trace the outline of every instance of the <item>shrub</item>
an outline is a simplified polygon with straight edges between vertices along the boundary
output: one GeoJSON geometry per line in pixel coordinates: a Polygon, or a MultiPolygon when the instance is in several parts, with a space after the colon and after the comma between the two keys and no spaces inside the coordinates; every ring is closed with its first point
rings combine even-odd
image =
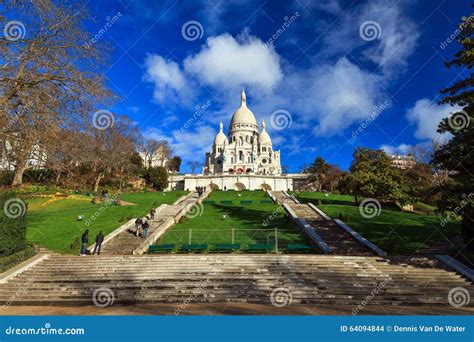
{"type": "Polygon", "coordinates": [[[26,203],[16,197],[15,193],[10,192],[0,194],[0,256],[7,256],[27,247],[26,234],[26,203]]]}

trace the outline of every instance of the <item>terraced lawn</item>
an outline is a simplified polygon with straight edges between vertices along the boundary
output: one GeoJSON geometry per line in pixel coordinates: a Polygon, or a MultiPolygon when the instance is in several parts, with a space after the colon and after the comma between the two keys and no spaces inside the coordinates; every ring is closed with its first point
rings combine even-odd
{"type": "Polygon", "coordinates": [[[408,212],[404,212],[392,207],[382,207],[380,215],[373,218],[366,218],[361,215],[358,207],[354,203],[354,198],[348,195],[328,194],[328,196],[322,193],[310,192],[302,192],[296,195],[301,202],[310,202],[315,203],[320,199],[322,203],[319,207],[332,218],[337,218],[342,214],[346,223],[374,243],[391,254],[409,254],[415,251],[429,246],[447,237],[451,237],[460,233],[460,223],[456,221],[449,221],[443,226],[439,217],[408,212]]]}
{"type": "Polygon", "coordinates": [[[275,244],[275,227],[277,231],[279,248],[284,248],[290,243],[310,243],[303,232],[287,218],[283,208],[272,203],[264,191],[215,191],[205,200],[199,216],[187,218],[182,222],[173,227],[158,243],[163,244],[174,244],[178,245],[190,243],[196,244],[239,243],[244,249],[248,244],[257,243],[266,243],[275,244]],[[232,240],[232,229],[235,233],[232,240]],[[245,201],[252,201],[246,204],[245,201]],[[265,201],[270,203],[260,203],[265,201]]]}
{"type": "Polygon", "coordinates": [[[31,242],[58,252],[71,253],[75,254],[79,249],[78,241],[86,227],[85,221],[90,221],[89,234],[91,243],[101,229],[104,234],[108,234],[130,219],[147,214],[152,207],[156,207],[163,203],[171,204],[187,192],[181,191],[163,193],[157,192],[131,193],[123,194],[118,198],[137,205],[119,206],[91,203],[91,197],[75,195],[70,198],[53,198],[49,197],[28,199],[27,230],[27,238],[31,242]],[[85,218],[81,221],[77,220],[81,214],[85,218]],[[89,220],[95,216],[95,220],[89,220]]]}

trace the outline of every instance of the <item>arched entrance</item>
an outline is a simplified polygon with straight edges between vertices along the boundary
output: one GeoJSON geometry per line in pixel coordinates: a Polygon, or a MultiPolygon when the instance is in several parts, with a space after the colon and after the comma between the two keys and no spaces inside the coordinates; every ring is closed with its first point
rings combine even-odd
{"type": "Polygon", "coordinates": [[[271,186],[265,183],[261,184],[261,189],[263,190],[270,191],[272,190],[271,186]]]}
{"type": "Polygon", "coordinates": [[[246,189],[245,185],[242,183],[235,183],[235,190],[240,191],[241,191],[246,189]]]}
{"type": "Polygon", "coordinates": [[[219,189],[218,185],[213,183],[212,182],[209,186],[209,188],[213,191],[218,191],[219,189]]]}
{"type": "Polygon", "coordinates": [[[236,171],[237,174],[240,174],[244,172],[245,171],[241,168],[237,168],[236,171]]]}

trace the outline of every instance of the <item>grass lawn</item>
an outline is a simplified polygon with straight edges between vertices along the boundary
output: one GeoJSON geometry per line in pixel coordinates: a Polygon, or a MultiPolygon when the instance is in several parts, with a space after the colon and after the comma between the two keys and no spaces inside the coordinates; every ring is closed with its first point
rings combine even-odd
{"type": "Polygon", "coordinates": [[[319,207],[332,218],[338,218],[340,214],[344,215],[344,221],[350,226],[374,243],[391,254],[409,254],[420,248],[426,247],[439,241],[446,237],[453,236],[460,233],[460,223],[455,221],[448,221],[444,227],[441,226],[441,218],[396,210],[395,208],[382,208],[380,215],[373,218],[365,218],[360,215],[358,207],[354,205],[354,200],[352,196],[334,194],[327,196],[321,193],[307,192],[303,192],[297,195],[301,202],[314,202],[319,198],[322,203],[319,207]]]}
{"type": "Polygon", "coordinates": [[[31,242],[55,251],[76,254],[78,249],[77,241],[86,228],[85,223],[87,219],[98,213],[95,220],[89,226],[91,244],[100,229],[106,235],[133,217],[144,216],[152,207],[156,207],[163,203],[172,203],[187,192],[181,191],[163,193],[157,192],[131,193],[121,195],[120,199],[138,205],[118,206],[90,203],[92,198],[80,195],[69,199],[36,198],[28,199],[27,230],[27,238],[31,242]],[[80,214],[86,218],[82,221],[76,220],[80,214]],[[105,207],[100,212],[100,207],[105,207]],[[70,245],[75,245],[72,250],[70,245]]]}
{"type": "Polygon", "coordinates": [[[234,231],[234,243],[238,243],[245,249],[247,244],[258,243],[275,243],[275,228],[278,228],[278,241],[279,247],[285,247],[290,243],[309,243],[304,233],[295,225],[287,219],[283,208],[272,203],[260,203],[261,200],[270,200],[264,191],[214,191],[205,201],[215,201],[215,203],[204,203],[201,216],[186,219],[172,228],[158,243],[165,244],[173,244],[180,245],[189,243],[189,231],[192,230],[192,244],[201,244],[232,243],[232,227],[234,231]],[[242,200],[251,200],[252,204],[240,204],[242,200]],[[224,204],[220,201],[233,201],[233,204],[224,204]]]}

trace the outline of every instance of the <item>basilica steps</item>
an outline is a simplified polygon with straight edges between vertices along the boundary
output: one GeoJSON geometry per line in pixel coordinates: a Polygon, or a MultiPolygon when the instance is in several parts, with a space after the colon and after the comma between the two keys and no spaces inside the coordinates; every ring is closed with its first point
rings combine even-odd
{"type": "Polygon", "coordinates": [[[407,261],[393,258],[317,255],[182,255],[124,256],[107,255],[83,257],[53,255],[15,277],[0,285],[0,304],[9,303],[13,305],[92,305],[94,293],[111,291],[115,304],[163,303],[181,304],[189,300],[195,303],[226,302],[271,304],[272,294],[279,290],[281,296],[291,297],[292,304],[320,304],[359,305],[369,297],[368,305],[431,305],[448,306],[448,293],[452,288],[462,287],[474,295],[474,286],[459,274],[439,268],[427,258],[420,258],[407,261]]]}

